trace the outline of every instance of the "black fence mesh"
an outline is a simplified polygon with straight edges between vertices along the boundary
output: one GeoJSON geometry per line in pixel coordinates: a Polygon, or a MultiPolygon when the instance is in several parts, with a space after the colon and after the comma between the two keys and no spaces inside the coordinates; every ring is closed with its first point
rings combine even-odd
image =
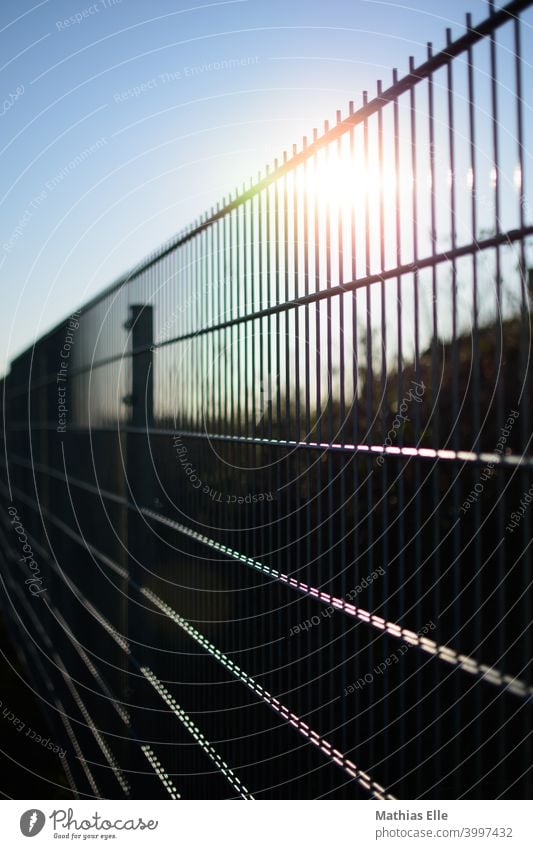
{"type": "Polygon", "coordinates": [[[60,742],[74,794],[155,798],[482,798],[530,796],[530,531],[531,471],[529,275],[532,196],[526,151],[532,139],[531,78],[522,57],[531,44],[531,2],[513,2],[453,42],[449,32],[443,49],[386,86],[292,150],[249,187],[245,186],[15,360],[5,383],[1,494],[2,606],[60,742]]]}

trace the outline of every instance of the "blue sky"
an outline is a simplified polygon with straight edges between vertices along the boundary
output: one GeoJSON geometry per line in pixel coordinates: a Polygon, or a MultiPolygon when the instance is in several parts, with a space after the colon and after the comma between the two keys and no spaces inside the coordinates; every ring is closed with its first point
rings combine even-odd
{"type": "Polygon", "coordinates": [[[487,13],[485,2],[414,0],[407,4],[369,0],[242,0],[214,3],[126,0],[47,0],[33,4],[24,0],[3,0],[0,9],[1,78],[0,153],[0,284],[3,304],[0,316],[0,373],[13,356],[203,211],[318,126],[353,99],[359,105],[363,88],[374,94],[376,78],[389,83],[393,66],[406,73],[409,53],[421,62],[428,39],[441,49],[446,25],[458,36],[463,30],[466,9],[479,21],[487,13]]]}

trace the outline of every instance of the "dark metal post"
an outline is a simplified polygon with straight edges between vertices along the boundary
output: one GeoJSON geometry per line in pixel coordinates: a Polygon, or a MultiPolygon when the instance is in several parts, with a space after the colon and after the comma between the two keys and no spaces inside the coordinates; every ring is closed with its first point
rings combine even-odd
{"type": "MultiPolygon", "coordinates": [[[[132,748],[128,760],[132,768],[147,771],[146,761],[141,758],[141,745],[147,741],[152,741],[156,715],[148,709],[150,703],[149,690],[140,670],[144,664],[152,668],[154,652],[150,650],[155,632],[154,614],[141,604],[141,597],[135,588],[146,584],[145,571],[154,569],[154,536],[142,511],[143,507],[154,507],[154,477],[149,447],[150,431],[154,424],[153,405],[153,307],[143,304],[130,305],[130,316],[124,327],[130,331],[131,365],[131,394],[124,399],[130,408],[129,423],[126,436],[126,495],[130,504],[127,517],[127,554],[130,583],[127,606],[127,631],[131,654],[128,666],[127,700],[130,704],[132,748]]],[[[139,774],[135,783],[135,795],[141,798],[146,781],[139,774]]]]}

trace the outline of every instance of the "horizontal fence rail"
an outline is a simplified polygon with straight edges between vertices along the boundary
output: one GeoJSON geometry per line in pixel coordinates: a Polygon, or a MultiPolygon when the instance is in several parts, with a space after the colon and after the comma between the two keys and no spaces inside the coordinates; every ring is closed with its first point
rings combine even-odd
{"type": "Polygon", "coordinates": [[[416,65],[356,103],[230,196],[16,358],[2,386],[3,419],[0,530],[2,609],[64,756],[63,767],[71,795],[81,798],[463,798],[530,797],[531,633],[530,559],[532,486],[530,344],[532,170],[529,166],[533,73],[524,58],[532,45],[533,3],[515,0],[477,24],[467,15],[466,30],[416,65]]]}

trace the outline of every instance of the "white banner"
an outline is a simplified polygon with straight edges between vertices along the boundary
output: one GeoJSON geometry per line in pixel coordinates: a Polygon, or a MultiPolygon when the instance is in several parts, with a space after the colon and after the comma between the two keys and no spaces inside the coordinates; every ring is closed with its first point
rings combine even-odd
{"type": "Polygon", "coordinates": [[[528,813],[532,803],[524,801],[453,801],[386,803],[351,801],[266,801],[259,804],[217,801],[73,801],[3,801],[1,844],[8,849],[15,846],[59,846],[68,841],[83,845],[134,847],[170,847],[189,846],[201,849],[263,849],[299,847],[384,847],[434,848],[462,846],[466,849],[483,846],[530,849],[533,844],[528,813]]]}

